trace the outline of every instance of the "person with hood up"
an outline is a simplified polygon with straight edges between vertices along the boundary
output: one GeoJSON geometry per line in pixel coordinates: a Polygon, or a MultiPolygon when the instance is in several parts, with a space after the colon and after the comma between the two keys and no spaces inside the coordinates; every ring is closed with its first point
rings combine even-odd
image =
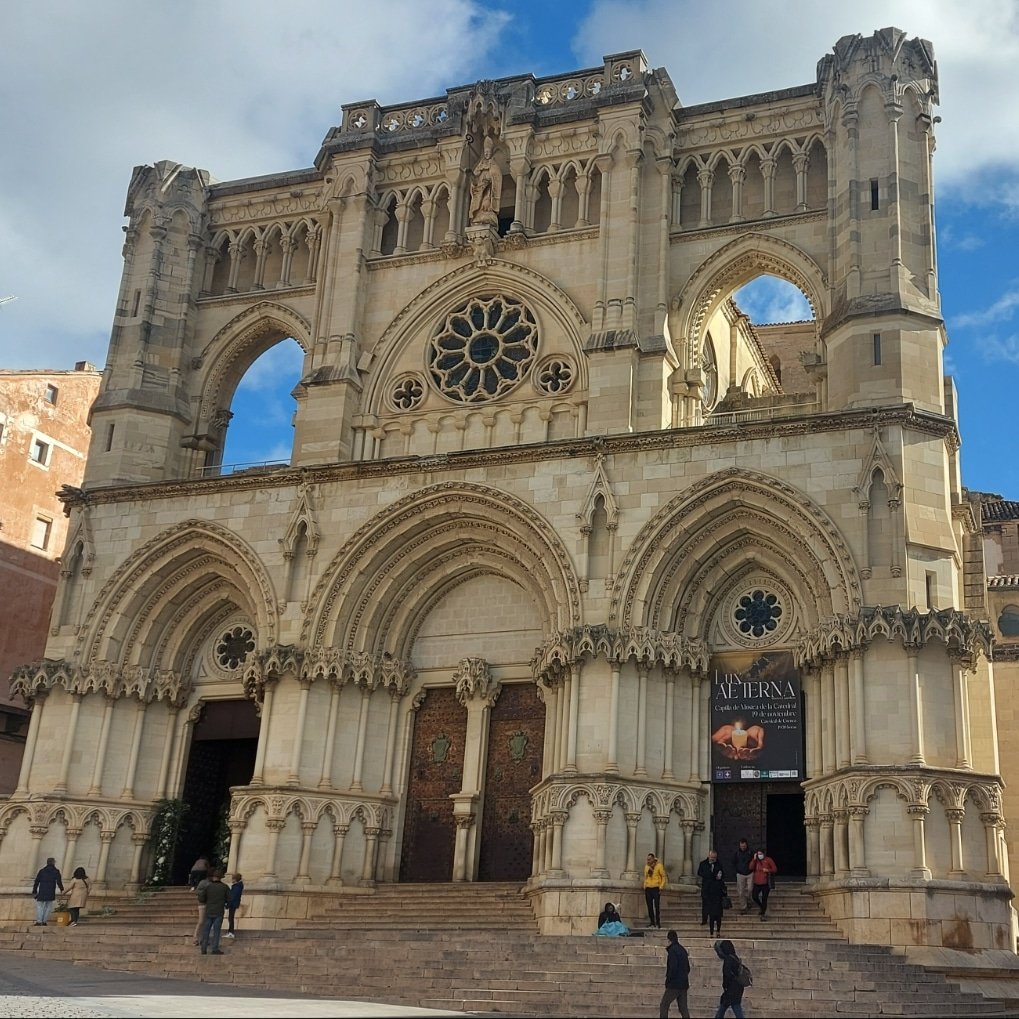
{"type": "Polygon", "coordinates": [[[665,978],[665,989],[660,1005],[660,1019],[667,1019],[671,1003],[676,1000],[681,1016],[685,1019],[690,1019],[688,1000],[690,963],[687,951],[678,940],[678,936],[676,930],[668,930],[667,935],[667,966],[665,978]]]}
{"type": "Polygon", "coordinates": [[[629,930],[622,921],[616,905],[607,901],[598,918],[598,927],[596,934],[601,936],[618,937],[629,936],[629,930]]]}
{"type": "Polygon", "coordinates": [[[736,1019],[744,1019],[742,1000],[744,989],[738,978],[741,965],[741,961],[736,953],[735,947],[729,939],[714,943],[714,950],[722,962],[722,993],[714,1019],[722,1019],[730,1008],[736,1019]]]}

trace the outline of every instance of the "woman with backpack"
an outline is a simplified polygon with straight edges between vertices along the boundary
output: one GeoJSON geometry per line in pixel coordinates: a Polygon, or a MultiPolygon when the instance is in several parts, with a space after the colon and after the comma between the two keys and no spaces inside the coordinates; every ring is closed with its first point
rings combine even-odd
{"type": "Polygon", "coordinates": [[[733,943],[729,940],[715,942],[714,950],[722,962],[722,993],[715,1019],[722,1019],[730,1008],[736,1019],[745,1019],[742,1007],[742,999],[745,987],[750,983],[750,973],[738,957],[733,943]]]}

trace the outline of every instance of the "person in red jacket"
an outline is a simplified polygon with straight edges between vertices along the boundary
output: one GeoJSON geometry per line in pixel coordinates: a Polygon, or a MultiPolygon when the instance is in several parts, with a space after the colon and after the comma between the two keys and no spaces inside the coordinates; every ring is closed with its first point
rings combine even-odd
{"type": "Polygon", "coordinates": [[[767,855],[763,847],[757,850],[750,864],[752,877],[752,899],[759,908],[761,921],[765,921],[769,896],[772,884],[773,876],[777,871],[777,866],[771,857],[767,855]]]}

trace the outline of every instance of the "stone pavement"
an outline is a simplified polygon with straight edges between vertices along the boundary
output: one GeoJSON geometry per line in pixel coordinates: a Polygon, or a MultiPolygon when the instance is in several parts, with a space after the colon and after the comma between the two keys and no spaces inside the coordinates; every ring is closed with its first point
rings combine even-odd
{"type": "Polygon", "coordinates": [[[247,990],[242,987],[147,977],[138,974],[104,971],[62,961],[32,958],[25,953],[0,952],[0,1017],[81,1017],[89,1019],[180,1017],[184,1019],[203,1017],[298,1017],[305,1019],[332,1017],[462,1016],[466,1013],[377,1003],[279,995],[261,990],[247,990]]]}

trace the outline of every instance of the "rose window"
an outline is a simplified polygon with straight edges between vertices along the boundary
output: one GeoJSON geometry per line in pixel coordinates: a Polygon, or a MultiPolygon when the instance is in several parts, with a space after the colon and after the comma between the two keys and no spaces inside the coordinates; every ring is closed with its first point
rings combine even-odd
{"type": "Polygon", "coordinates": [[[390,395],[393,406],[400,411],[408,411],[416,409],[423,402],[424,392],[424,386],[420,377],[414,374],[403,376],[396,381],[390,395]]]}
{"type": "Polygon", "coordinates": [[[216,645],[216,660],[220,667],[227,670],[234,670],[245,661],[247,657],[255,648],[253,633],[249,628],[238,625],[223,633],[216,645]]]}
{"type": "Polygon", "coordinates": [[[776,594],[759,589],[755,589],[739,598],[734,613],[735,624],[741,634],[759,639],[775,630],[783,613],[782,607],[776,594]]]}
{"type": "Polygon", "coordinates": [[[575,377],[575,371],[573,365],[567,360],[561,357],[552,357],[539,364],[535,371],[535,384],[539,391],[548,395],[555,395],[567,392],[572,387],[575,377]]]}
{"type": "Polygon", "coordinates": [[[510,391],[527,375],[535,356],[538,343],[537,324],[531,312],[519,301],[502,296],[474,299],[450,314],[440,326],[431,342],[428,357],[431,378],[443,396],[460,403],[477,403],[493,399],[510,391]]]}

